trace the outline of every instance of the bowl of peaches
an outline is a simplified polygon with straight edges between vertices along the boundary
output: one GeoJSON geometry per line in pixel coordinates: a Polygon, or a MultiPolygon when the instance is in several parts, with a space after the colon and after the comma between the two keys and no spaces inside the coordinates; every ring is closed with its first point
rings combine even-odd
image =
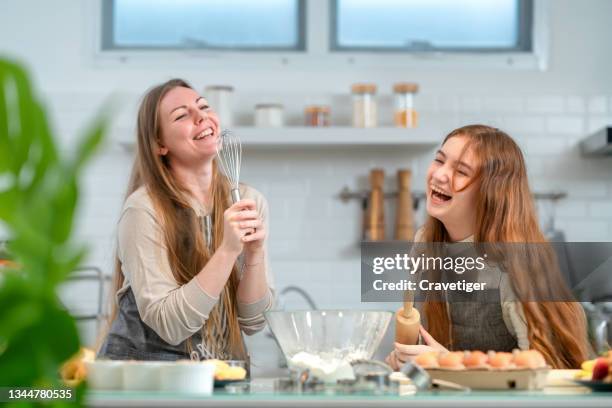
{"type": "Polygon", "coordinates": [[[452,382],[473,389],[500,389],[535,390],[544,388],[549,370],[545,360],[541,353],[535,350],[515,350],[511,352],[485,352],[478,350],[460,351],[440,352],[434,351],[421,354],[415,358],[414,363],[425,369],[432,379],[452,382]]]}

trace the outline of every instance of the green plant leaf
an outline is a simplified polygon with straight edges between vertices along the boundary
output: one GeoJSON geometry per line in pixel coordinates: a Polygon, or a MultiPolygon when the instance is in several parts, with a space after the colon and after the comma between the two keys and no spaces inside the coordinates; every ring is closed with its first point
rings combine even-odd
{"type": "MultiPolygon", "coordinates": [[[[11,241],[8,247],[11,257],[18,265],[13,272],[3,271],[0,277],[0,383],[4,386],[58,386],[58,370],[61,364],[79,350],[79,338],[74,320],[61,305],[56,294],[58,286],[83,260],[85,253],[84,245],[75,245],[72,234],[76,208],[78,203],[80,174],[103,141],[108,125],[107,114],[99,115],[78,145],[74,159],[61,158],[56,139],[48,126],[45,110],[32,89],[26,71],[16,63],[0,58],[0,219],[9,229],[11,241]]],[[[77,405],[82,402],[85,388],[84,384],[77,389],[77,405]]],[[[74,406],[63,402],[54,402],[44,406],[74,406]]]]}

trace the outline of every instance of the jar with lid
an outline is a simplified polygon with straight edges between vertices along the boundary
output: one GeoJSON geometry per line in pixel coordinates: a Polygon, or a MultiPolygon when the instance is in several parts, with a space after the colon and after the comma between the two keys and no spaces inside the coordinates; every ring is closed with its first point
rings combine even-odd
{"type": "Polygon", "coordinates": [[[418,84],[414,83],[396,83],[393,88],[394,94],[394,123],[396,127],[413,128],[417,126],[417,113],[414,107],[414,97],[418,90],[418,84]]]}
{"type": "Polygon", "coordinates": [[[322,127],[329,126],[330,122],[330,107],[321,105],[310,105],[305,108],[305,125],[313,127],[322,127]]]}
{"type": "Polygon", "coordinates": [[[284,125],[283,114],[283,105],[274,103],[264,103],[255,105],[255,127],[281,127],[284,125]]]}
{"type": "Polygon", "coordinates": [[[377,88],[375,84],[360,83],[352,85],[353,103],[353,126],[356,127],[368,128],[377,126],[377,106],[375,96],[377,88]]]}
{"type": "Polygon", "coordinates": [[[229,128],[233,126],[232,105],[232,101],[233,87],[225,85],[212,85],[206,87],[205,90],[204,95],[208,102],[219,118],[221,126],[225,128],[229,128]]]}

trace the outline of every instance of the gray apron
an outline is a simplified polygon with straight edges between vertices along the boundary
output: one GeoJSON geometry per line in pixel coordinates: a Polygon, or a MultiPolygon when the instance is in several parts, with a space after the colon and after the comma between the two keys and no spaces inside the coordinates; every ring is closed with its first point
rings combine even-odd
{"type": "Polygon", "coordinates": [[[517,339],[509,332],[503,319],[502,307],[500,303],[463,302],[461,303],[448,303],[451,326],[451,337],[452,341],[451,348],[454,350],[510,351],[518,347],[517,339]]]}
{"type": "Polygon", "coordinates": [[[200,330],[178,345],[172,345],[163,340],[155,331],[141,320],[134,295],[131,287],[119,298],[118,313],[112,324],[108,334],[98,353],[97,357],[118,360],[139,360],[172,361],[191,358],[187,348],[188,342],[192,342],[194,350],[199,350],[199,358],[204,359],[212,358],[227,359],[232,358],[227,353],[223,352],[213,354],[207,351],[206,345],[202,343],[202,338],[200,330]]]}
{"type": "MultiPolygon", "coordinates": [[[[216,307],[220,308],[222,327],[216,331],[220,331],[216,335],[221,343],[217,345],[207,345],[202,339],[201,330],[195,333],[178,345],[172,345],[163,340],[155,331],[141,320],[134,294],[130,286],[118,301],[118,313],[96,357],[120,360],[140,360],[171,361],[196,358],[201,359],[216,359],[225,360],[232,359],[231,353],[227,351],[227,338],[229,337],[227,323],[227,316],[223,307],[223,302],[219,301],[216,307]],[[188,345],[191,341],[192,354],[188,352],[188,345]]],[[[210,215],[198,216],[202,233],[209,246],[212,241],[212,219],[210,215]]]]}
{"type": "Polygon", "coordinates": [[[449,318],[451,325],[451,346],[453,350],[511,351],[519,346],[517,340],[509,331],[504,320],[500,293],[501,273],[498,268],[490,268],[484,271],[485,276],[481,275],[479,279],[472,278],[473,281],[483,282],[487,280],[487,290],[470,293],[456,292],[446,294],[449,318]]]}

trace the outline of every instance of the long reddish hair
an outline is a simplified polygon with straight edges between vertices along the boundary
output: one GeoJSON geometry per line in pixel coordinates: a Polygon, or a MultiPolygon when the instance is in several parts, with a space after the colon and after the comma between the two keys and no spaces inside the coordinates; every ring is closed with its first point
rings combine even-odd
{"type": "MultiPolygon", "coordinates": [[[[567,301],[558,302],[546,301],[537,302],[533,299],[550,299],[548,286],[552,279],[562,279],[553,253],[539,227],[527,175],[523,154],[512,138],[498,129],[482,125],[470,125],[453,130],[445,139],[443,144],[452,137],[463,137],[467,139],[466,150],[470,148],[479,163],[473,182],[479,182],[479,192],[477,196],[474,241],[488,243],[538,243],[538,245],[526,245],[522,247],[530,253],[521,259],[520,264],[511,262],[506,265],[512,287],[522,305],[527,323],[530,348],[540,351],[553,368],[577,368],[588,356],[586,321],[583,310],[577,302],[567,301]],[[543,272],[534,274],[528,271],[543,272]]],[[[446,302],[425,300],[424,313],[427,320],[429,333],[446,347],[453,348],[446,302]]],[[[423,229],[422,238],[423,242],[450,242],[450,237],[442,222],[429,216],[423,229]]],[[[564,300],[573,299],[567,287],[561,294],[564,300]]]]}

